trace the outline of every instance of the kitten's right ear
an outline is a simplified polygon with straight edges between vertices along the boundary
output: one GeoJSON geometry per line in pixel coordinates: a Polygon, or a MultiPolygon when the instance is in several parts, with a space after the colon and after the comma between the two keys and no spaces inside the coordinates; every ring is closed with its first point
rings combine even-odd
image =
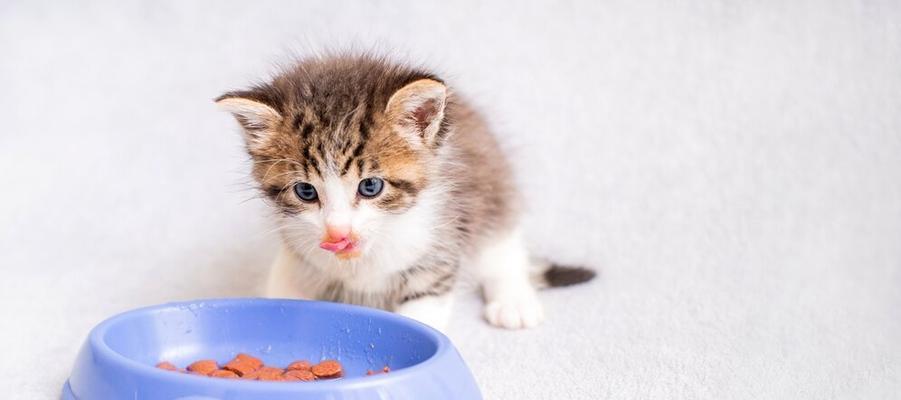
{"type": "Polygon", "coordinates": [[[275,109],[257,99],[249,92],[229,92],[219,97],[215,100],[216,104],[223,110],[230,112],[244,128],[245,135],[248,145],[252,148],[256,145],[261,145],[266,138],[267,133],[271,132],[283,118],[275,109]]]}

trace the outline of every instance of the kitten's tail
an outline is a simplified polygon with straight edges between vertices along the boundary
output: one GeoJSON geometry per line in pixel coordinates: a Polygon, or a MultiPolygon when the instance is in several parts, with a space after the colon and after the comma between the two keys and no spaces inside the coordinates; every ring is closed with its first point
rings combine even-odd
{"type": "Polygon", "coordinates": [[[545,288],[569,286],[586,282],[592,280],[596,275],[596,271],[582,267],[564,266],[555,264],[547,260],[539,259],[532,259],[531,281],[539,289],[545,288]]]}

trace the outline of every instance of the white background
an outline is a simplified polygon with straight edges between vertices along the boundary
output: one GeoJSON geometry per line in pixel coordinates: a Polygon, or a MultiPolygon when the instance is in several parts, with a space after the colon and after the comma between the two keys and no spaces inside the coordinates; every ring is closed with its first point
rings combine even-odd
{"type": "Polygon", "coordinates": [[[101,319],[134,307],[173,300],[254,294],[273,255],[275,237],[247,177],[249,168],[234,121],[214,108],[211,98],[264,77],[290,55],[324,47],[376,49],[435,67],[458,90],[482,105],[514,159],[531,209],[526,218],[529,243],[538,254],[599,269],[600,277],[590,285],[541,293],[549,318],[543,327],[522,333],[492,329],[480,320],[477,296],[463,297],[449,332],[490,399],[637,399],[863,399],[896,398],[901,390],[901,5],[893,1],[657,1],[558,2],[336,1],[282,2],[256,1],[0,2],[0,394],[5,399],[56,399],[84,336],[101,319]]]}

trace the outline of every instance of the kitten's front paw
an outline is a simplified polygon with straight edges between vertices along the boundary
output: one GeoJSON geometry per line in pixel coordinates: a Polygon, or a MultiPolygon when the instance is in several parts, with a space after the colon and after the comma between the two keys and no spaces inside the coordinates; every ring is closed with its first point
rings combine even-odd
{"type": "Polygon", "coordinates": [[[486,320],[494,326],[510,329],[522,329],[535,327],[543,321],[544,317],[543,307],[533,292],[531,294],[504,298],[505,297],[498,298],[486,304],[484,311],[486,320]]]}

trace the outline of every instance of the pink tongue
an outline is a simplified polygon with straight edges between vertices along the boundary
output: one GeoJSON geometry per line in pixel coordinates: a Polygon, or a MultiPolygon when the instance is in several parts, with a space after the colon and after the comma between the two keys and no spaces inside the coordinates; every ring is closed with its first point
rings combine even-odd
{"type": "Polygon", "coordinates": [[[346,248],[351,242],[346,238],[345,238],[337,242],[322,242],[320,245],[321,248],[329,251],[336,252],[340,251],[346,248]]]}

